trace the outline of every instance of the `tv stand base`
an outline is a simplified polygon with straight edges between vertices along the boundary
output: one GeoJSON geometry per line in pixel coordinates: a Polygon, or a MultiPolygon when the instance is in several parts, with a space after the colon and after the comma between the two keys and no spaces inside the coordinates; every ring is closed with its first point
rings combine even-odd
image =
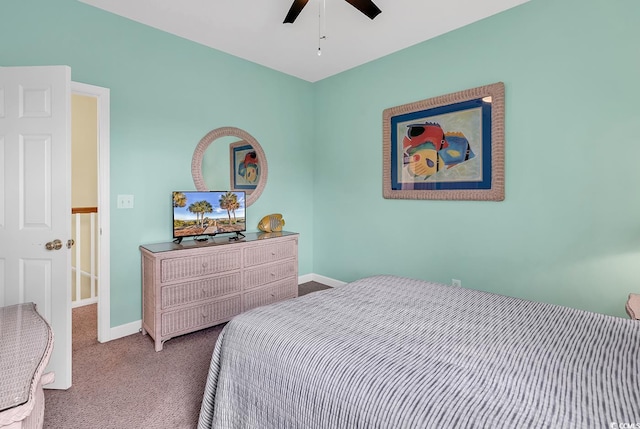
{"type": "Polygon", "coordinates": [[[236,232],[236,235],[228,238],[231,241],[237,241],[241,238],[245,238],[245,235],[239,232],[236,232]]]}

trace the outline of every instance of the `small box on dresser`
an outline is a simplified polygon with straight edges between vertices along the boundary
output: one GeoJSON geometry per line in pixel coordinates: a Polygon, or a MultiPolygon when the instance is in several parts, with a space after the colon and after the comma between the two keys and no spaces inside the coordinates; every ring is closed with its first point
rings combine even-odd
{"type": "Polygon", "coordinates": [[[236,315],[253,308],[283,300],[296,297],[298,292],[298,234],[290,232],[264,233],[246,233],[246,238],[237,241],[224,237],[217,237],[204,242],[188,241],[178,244],[172,242],[152,244],[140,246],[142,258],[142,273],[143,305],[142,332],[154,338],[156,351],[162,350],[164,342],[171,338],[226,322],[236,315]]]}

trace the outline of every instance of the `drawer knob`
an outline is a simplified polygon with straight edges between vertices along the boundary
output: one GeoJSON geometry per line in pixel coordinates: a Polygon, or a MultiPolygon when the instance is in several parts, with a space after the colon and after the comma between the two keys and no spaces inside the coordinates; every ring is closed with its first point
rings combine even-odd
{"type": "Polygon", "coordinates": [[[272,277],[275,277],[276,275],[273,271],[271,274],[272,277]]]}
{"type": "Polygon", "coordinates": [[[274,256],[277,254],[275,252],[271,252],[271,255],[274,256]]]}

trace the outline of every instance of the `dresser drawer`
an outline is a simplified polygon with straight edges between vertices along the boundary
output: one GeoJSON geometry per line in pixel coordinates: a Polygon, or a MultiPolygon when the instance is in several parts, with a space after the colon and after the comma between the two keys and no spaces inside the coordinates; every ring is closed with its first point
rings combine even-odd
{"type": "Polygon", "coordinates": [[[178,258],[165,259],[161,261],[161,282],[164,283],[176,280],[186,279],[206,275],[239,269],[241,264],[241,251],[236,251],[214,252],[204,255],[178,258]]]}
{"type": "Polygon", "coordinates": [[[186,309],[162,314],[162,336],[165,336],[184,331],[190,331],[201,326],[211,325],[217,322],[222,322],[228,320],[241,312],[241,296],[237,295],[230,298],[186,309]]]}
{"type": "Polygon", "coordinates": [[[296,242],[293,240],[283,242],[256,246],[245,249],[244,262],[245,267],[267,263],[283,259],[291,258],[297,256],[297,249],[296,242]]]}
{"type": "Polygon", "coordinates": [[[222,296],[241,291],[241,273],[238,271],[232,273],[189,282],[168,286],[163,286],[161,292],[161,307],[163,310],[201,300],[222,296]]]}
{"type": "Polygon", "coordinates": [[[297,278],[290,278],[253,291],[244,294],[244,301],[243,312],[253,308],[274,303],[286,299],[296,297],[298,291],[297,278]]]}
{"type": "Polygon", "coordinates": [[[257,287],[295,275],[297,271],[297,262],[294,258],[288,260],[261,266],[254,268],[245,270],[243,277],[243,288],[245,290],[257,287]]]}

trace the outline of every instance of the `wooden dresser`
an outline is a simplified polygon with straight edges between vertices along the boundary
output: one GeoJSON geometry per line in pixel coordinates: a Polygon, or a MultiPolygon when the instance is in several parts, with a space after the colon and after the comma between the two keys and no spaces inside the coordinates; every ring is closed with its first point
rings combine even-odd
{"type": "Polygon", "coordinates": [[[152,244],[140,246],[142,257],[142,278],[143,300],[142,333],[150,335],[155,341],[155,351],[162,350],[164,342],[171,338],[226,322],[239,313],[256,307],[298,296],[298,234],[290,232],[261,233],[246,233],[245,239],[234,241],[224,237],[210,238],[207,242],[183,241],[180,245],[173,242],[152,244]]]}

